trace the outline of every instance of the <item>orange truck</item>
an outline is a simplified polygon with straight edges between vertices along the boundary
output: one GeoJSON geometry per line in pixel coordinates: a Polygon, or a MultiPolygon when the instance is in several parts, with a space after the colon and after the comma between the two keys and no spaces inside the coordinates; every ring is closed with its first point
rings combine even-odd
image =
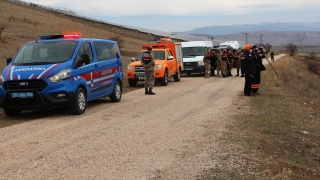
{"type": "Polygon", "coordinates": [[[148,46],[153,46],[152,53],[154,54],[155,60],[154,72],[155,74],[155,80],[160,82],[161,86],[167,86],[169,78],[173,76],[175,82],[179,82],[181,77],[180,74],[183,69],[182,54],[181,42],[174,42],[169,38],[161,38],[160,41],[150,43],[143,45],[142,50],[138,54],[136,58],[132,58],[132,62],[128,66],[127,70],[127,74],[128,82],[131,87],[135,87],[138,81],[145,81],[145,75],[144,70],[141,64],[141,60],[143,55],[147,50],[148,46]]]}

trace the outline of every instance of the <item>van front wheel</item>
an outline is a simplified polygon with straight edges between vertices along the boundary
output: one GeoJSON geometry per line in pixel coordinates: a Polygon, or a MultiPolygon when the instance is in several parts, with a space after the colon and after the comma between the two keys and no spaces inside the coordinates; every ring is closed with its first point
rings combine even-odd
{"type": "Polygon", "coordinates": [[[78,115],[83,114],[85,112],[87,104],[86,98],[86,94],[84,90],[82,89],[84,88],[78,88],[73,104],[71,107],[71,110],[73,114],[78,115]]]}
{"type": "Polygon", "coordinates": [[[167,86],[168,82],[168,77],[169,79],[167,69],[164,74],[164,77],[160,79],[160,84],[163,86],[167,86]]]}

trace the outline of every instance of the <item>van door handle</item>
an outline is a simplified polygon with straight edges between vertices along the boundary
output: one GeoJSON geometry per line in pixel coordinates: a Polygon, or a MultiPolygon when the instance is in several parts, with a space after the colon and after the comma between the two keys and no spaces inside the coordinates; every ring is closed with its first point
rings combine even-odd
{"type": "Polygon", "coordinates": [[[96,63],[95,65],[96,69],[98,66],[96,63]]]}

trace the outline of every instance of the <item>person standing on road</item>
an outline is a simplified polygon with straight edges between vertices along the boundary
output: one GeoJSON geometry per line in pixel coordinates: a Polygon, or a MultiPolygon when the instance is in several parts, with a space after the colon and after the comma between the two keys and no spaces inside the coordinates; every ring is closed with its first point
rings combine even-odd
{"type": "Polygon", "coordinates": [[[153,95],[157,94],[152,91],[154,84],[155,79],[154,74],[154,64],[155,66],[154,56],[152,52],[152,46],[148,46],[148,51],[144,53],[142,59],[141,58],[141,63],[144,69],[145,75],[145,81],[144,85],[145,89],[145,94],[148,95],[153,95]]]}
{"type": "Polygon", "coordinates": [[[227,69],[228,59],[228,55],[226,50],[224,50],[222,56],[222,62],[221,69],[223,77],[223,78],[228,77],[227,75],[228,71],[227,69]]]}
{"type": "Polygon", "coordinates": [[[217,64],[216,62],[217,66],[217,77],[221,77],[220,75],[220,71],[222,75],[221,67],[222,65],[222,57],[220,49],[217,49],[217,64]]]}
{"type": "Polygon", "coordinates": [[[211,76],[215,76],[215,70],[217,67],[217,54],[216,56],[215,52],[213,48],[211,51],[212,56],[211,59],[211,76]]]}
{"type": "Polygon", "coordinates": [[[207,52],[204,54],[203,61],[205,65],[205,76],[203,77],[207,78],[210,78],[210,70],[211,64],[210,66],[211,62],[211,52],[210,48],[207,48],[207,52]]]}
{"type": "Polygon", "coordinates": [[[252,49],[251,45],[247,44],[244,47],[244,51],[242,55],[241,56],[241,67],[243,71],[241,72],[245,74],[245,78],[244,93],[245,96],[253,96],[253,94],[251,94],[251,88],[253,77],[255,73],[255,70],[254,65],[252,60],[252,56],[250,52],[251,48],[252,49]]]}
{"type": "Polygon", "coordinates": [[[263,53],[263,48],[261,48],[258,46],[254,45],[253,47],[252,58],[254,65],[255,69],[255,73],[252,84],[251,88],[254,95],[260,95],[260,93],[258,91],[260,86],[261,78],[261,71],[262,71],[266,70],[263,64],[262,63],[262,58],[264,58],[265,57],[263,53]]]}
{"type": "Polygon", "coordinates": [[[240,68],[240,62],[241,52],[240,54],[241,49],[239,48],[238,50],[234,50],[235,57],[234,58],[234,62],[236,66],[237,70],[237,72],[236,76],[240,76],[239,75],[240,70],[239,72],[240,68]]]}
{"type": "Polygon", "coordinates": [[[270,53],[271,61],[274,62],[274,52],[272,50],[270,53]]]}
{"type": "Polygon", "coordinates": [[[230,48],[228,55],[228,74],[227,72],[228,76],[234,76],[232,74],[232,70],[234,61],[234,57],[233,48],[230,48]]]}
{"type": "Polygon", "coordinates": [[[245,77],[244,72],[242,65],[242,61],[241,56],[243,55],[244,51],[244,49],[241,49],[240,54],[240,60],[239,58],[240,64],[241,76],[239,77],[245,77]]]}

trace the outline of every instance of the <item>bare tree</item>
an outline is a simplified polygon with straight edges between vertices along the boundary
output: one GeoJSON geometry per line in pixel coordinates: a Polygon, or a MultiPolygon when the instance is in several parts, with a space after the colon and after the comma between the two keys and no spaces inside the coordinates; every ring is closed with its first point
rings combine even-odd
{"type": "Polygon", "coordinates": [[[7,28],[6,25],[0,24],[0,42],[4,42],[4,40],[1,35],[2,35],[3,31],[7,28]]]}
{"type": "Polygon", "coordinates": [[[296,53],[298,49],[297,45],[296,45],[292,43],[288,43],[286,46],[286,50],[288,50],[290,54],[290,56],[292,56],[296,53]]]}

